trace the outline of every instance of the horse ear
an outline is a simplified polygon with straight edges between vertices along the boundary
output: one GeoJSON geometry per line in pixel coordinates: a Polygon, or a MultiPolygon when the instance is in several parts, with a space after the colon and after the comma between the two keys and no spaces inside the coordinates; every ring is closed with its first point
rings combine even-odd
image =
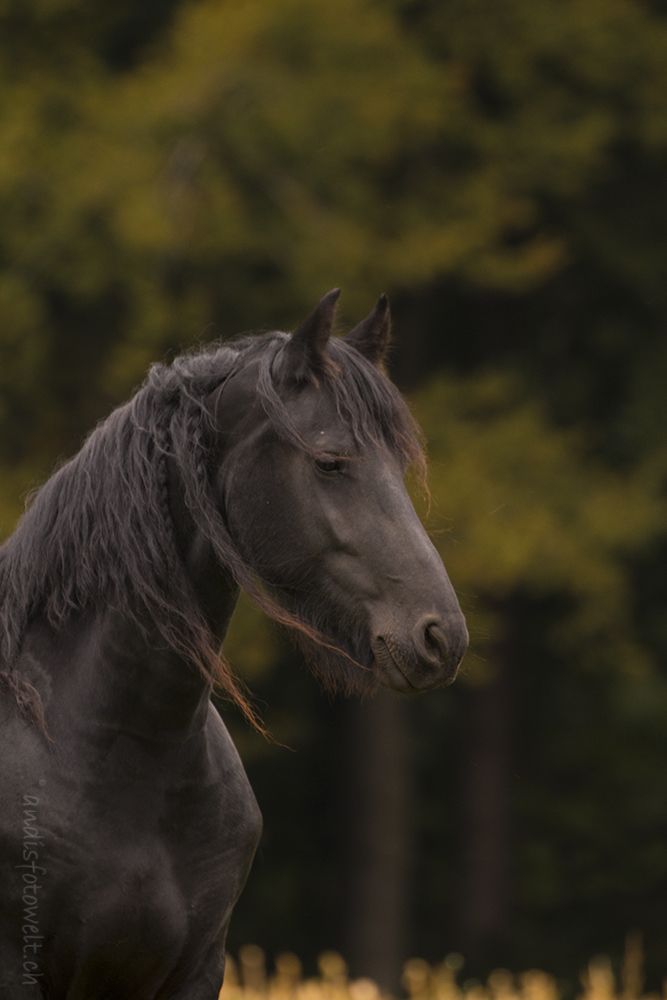
{"type": "Polygon", "coordinates": [[[373,311],[360,323],[347,334],[344,339],[355,347],[365,357],[377,365],[381,365],[386,353],[390,337],[391,319],[387,296],[383,294],[379,299],[373,311]]]}
{"type": "Polygon", "coordinates": [[[301,324],[288,341],[283,352],[284,362],[282,374],[299,380],[305,378],[310,371],[321,372],[327,368],[330,363],[327,350],[327,344],[332,332],[337,300],[341,289],[334,289],[322,297],[316,308],[301,324]]]}

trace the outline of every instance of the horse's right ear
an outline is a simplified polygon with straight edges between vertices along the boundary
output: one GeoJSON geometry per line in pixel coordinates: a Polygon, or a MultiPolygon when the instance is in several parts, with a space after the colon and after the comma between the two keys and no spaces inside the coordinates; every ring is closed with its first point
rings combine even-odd
{"type": "Polygon", "coordinates": [[[333,331],[333,325],[337,300],[341,289],[334,289],[322,297],[315,309],[301,324],[288,341],[282,353],[280,372],[281,377],[294,379],[299,381],[308,377],[309,373],[319,374],[325,371],[331,364],[326,346],[333,331]]]}
{"type": "Polygon", "coordinates": [[[390,337],[391,319],[387,296],[383,294],[379,299],[373,311],[359,324],[348,333],[344,339],[355,347],[365,357],[377,365],[381,365],[385,357],[390,337]]]}

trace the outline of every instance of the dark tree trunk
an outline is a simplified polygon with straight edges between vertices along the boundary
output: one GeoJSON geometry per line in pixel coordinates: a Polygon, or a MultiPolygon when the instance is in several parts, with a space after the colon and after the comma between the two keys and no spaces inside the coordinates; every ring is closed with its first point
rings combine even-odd
{"type": "Polygon", "coordinates": [[[512,906],[512,809],[513,783],[512,750],[512,684],[508,662],[498,662],[493,676],[486,682],[468,686],[464,696],[463,719],[461,820],[462,837],[458,910],[458,945],[466,959],[493,958],[496,945],[501,945],[509,924],[512,906]]]}
{"type": "Polygon", "coordinates": [[[410,839],[409,762],[406,704],[400,696],[381,689],[376,696],[362,703],[348,705],[347,760],[347,836],[346,951],[353,975],[371,977],[385,990],[397,993],[406,952],[408,917],[410,839]]]}
{"type": "Polygon", "coordinates": [[[391,375],[402,390],[406,391],[418,385],[431,370],[429,366],[429,354],[430,342],[429,338],[430,324],[428,320],[428,299],[422,295],[413,295],[407,294],[392,301],[394,336],[394,348],[390,356],[391,375]]]}

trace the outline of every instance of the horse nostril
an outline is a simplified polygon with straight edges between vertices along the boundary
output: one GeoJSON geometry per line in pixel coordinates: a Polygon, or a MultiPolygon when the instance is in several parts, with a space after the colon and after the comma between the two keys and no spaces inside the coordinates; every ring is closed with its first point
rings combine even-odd
{"type": "Polygon", "coordinates": [[[429,615],[419,621],[412,633],[417,647],[426,659],[439,665],[444,664],[448,656],[448,645],[439,619],[429,615]]]}
{"type": "Polygon", "coordinates": [[[437,636],[433,630],[438,626],[427,625],[425,629],[425,644],[427,649],[435,653],[440,654],[442,647],[442,639],[437,637],[437,636]]]}
{"type": "Polygon", "coordinates": [[[440,663],[444,663],[447,657],[448,651],[446,639],[438,624],[432,623],[426,625],[424,632],[424,637],[426,649],[436,657],[440,663]]]}

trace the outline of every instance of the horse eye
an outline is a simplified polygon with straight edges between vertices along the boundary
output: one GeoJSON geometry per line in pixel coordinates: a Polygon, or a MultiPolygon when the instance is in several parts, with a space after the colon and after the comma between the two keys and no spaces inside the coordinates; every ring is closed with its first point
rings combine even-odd
{"type": "Polygon", "coordinates": [[[323,473],[329,475],[333,475],[342,472],[343,464],[340,460],[315,460],[315,464],[318,470],[323,473]]]}

